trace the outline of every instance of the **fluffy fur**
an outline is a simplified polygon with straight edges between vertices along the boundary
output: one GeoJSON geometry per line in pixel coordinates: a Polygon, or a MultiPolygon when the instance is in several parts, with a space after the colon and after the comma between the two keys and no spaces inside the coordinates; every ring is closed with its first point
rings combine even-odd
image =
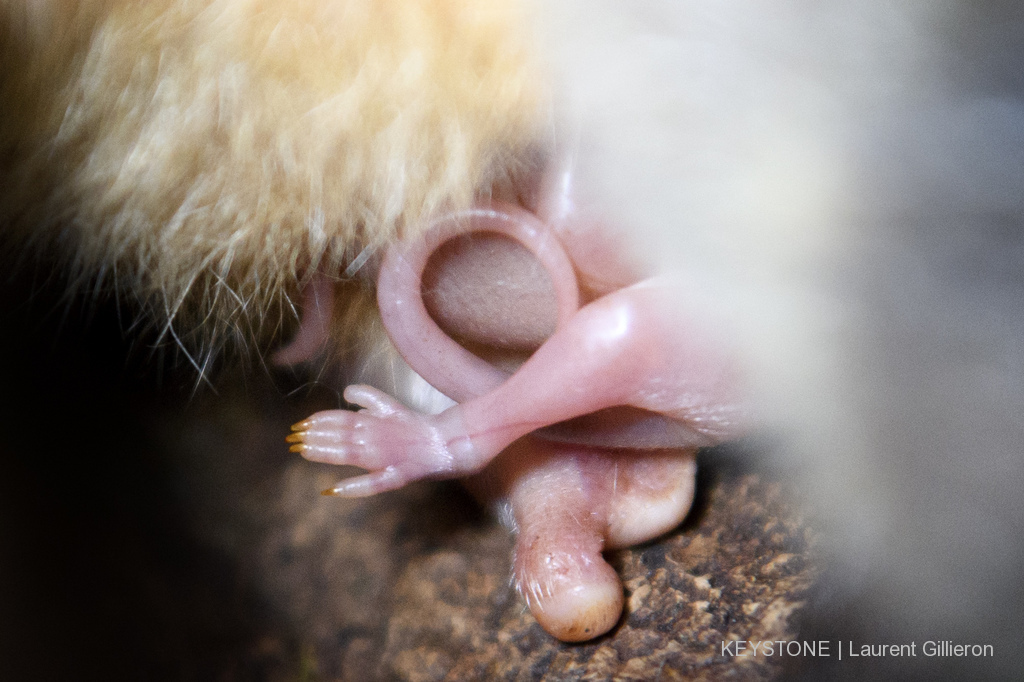
{"type": "Polygon", "coordinates": [[[524,170],[545,118],[543,83],[537,76],[532,38],[515,6],[503,3],[440,0],[428,3],[216,0],[135,2],[88,0],[81,2],[4,2],[0,9],[0,99],[3,103],[3,219],[16,222],[29,239],[65,251],[80,277],[115,284],[132,293],[193,354],[205,355],[227,333],[243,341],[264,326],[277,333],[280,317],[266,317],[315,270],[352,275],[368,254],[444,208],[460,208],[524,170]]]}
{"type": "Polygon", "coordinates": [[[763,421],[779,438],[783,469],[797,475],[822,514],[845,594],[864,618],[844,621],[871,642],[908,638],[973,640],[1013,649],[1022,605],[1019,586],[1024,395],[1022,214],[1024,99],[1021,10],[1013,2],[831,0],[544,3],[536,25],[513,3],[467,0],[428,3],[295,1],[5,2],[0,6],[3,218],[8,235],[62,249],[80,274],[125,286],[170,330],[208,329],[185,346],[203,352],[210,340],[264,319],[279,328],[272,311],[315,269],[349,275],[377,247],[442,208],[458,208],[491,191],[507,191],[545,155],[574,155],[582,191],[611,223],[629,227],[652,261],[689,273],[692,285],[746,343],[749,375],[763,421]]]}

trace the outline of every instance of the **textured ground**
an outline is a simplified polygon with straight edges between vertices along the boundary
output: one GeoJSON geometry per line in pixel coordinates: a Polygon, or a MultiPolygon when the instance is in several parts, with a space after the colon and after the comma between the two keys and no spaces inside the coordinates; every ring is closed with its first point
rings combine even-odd
{"type": "Polygon", "coordinates": [[[216,394],[205,388],[190,398],[190,371],[159,373],[160,355],[137,343],[128,362],[114,307],[101,307],[92,320],[74,313],[62,325],[61,308],[43,294],[27,305],[16,286],[4,294],[0,340],[8,362],[0,367],[3,478],[0,483],[0,607],[5,615],[0,633],[0,676],[19,679],[420,680],[463,679],[767,679],[779,675],[782,659],[731,659],[720,652],[723,639],[783,639],[796,635],[794,620],[816,574],[807,556],[814,538],[785,499],[783,486],[751,471],[741,455],[725,450],[704,455],[696,508],[681,528],[654,543],[610,556],[626,582],[628,611],[614,632],[587,645],[561,645],[542,632],[508,584],[512,539],[453,483],[426,483],[364,501],[326,499],[316,494],[342,473],[288,454],[283,440],[288,424],[338,399],[323,389],[305,390],[291,377],[223,379],[216,394]]]}
{"type": "MultiPolygon", "coordinates": [[[[238,547],[254,583],[261,585],[307,656],[307,664],[324,678],[358,679],[367,674],[380,679],[427,680],[454,679],[647,679],[683,676],[718,678],[731,671],[745,679],[769,678],[774,671],[757,665],[738,665],[720,654],[723,639],[776,640],[795,636],[789,617],[799,606],[814,573],[805,559],[810,535],[781,499],[781,487],[751,475],[704,477],[705,496],[691,521],[658,542],[611,557],[627,586],[628,612],[614,633],[585,645],[560,645],[544,633],[509,586],[511,537],[478,510],[455,484],[419,484],[401,492],[363,501],[342,501],[314,495],[333,481],[338,472],[294,460],[281,463],[279,452],[266,452],[267,477],[258,476],[259,463],[241,480],[214,482],[218,472],[204,471],[198,461],[186,474],[197,479],[193,490],[205,485],[243,502],[225,513],[219,494],[202,495],[212,507],[201,513],[203,537],[212,545],[238,547]]],[[[269,426],[252,432],[244,419],[223,434],[206,434],[212,439],[250,441],[257,452],[269,426]]],[[[267,644],[287,652],[288,635],[269,633],[267,644]]],[[[224,428],[211,418],[210,429],[224,428]]]]}

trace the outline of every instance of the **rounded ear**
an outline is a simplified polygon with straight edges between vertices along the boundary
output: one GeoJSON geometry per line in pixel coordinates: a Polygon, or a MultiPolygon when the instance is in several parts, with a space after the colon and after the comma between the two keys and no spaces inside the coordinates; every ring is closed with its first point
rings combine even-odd
{"type": "Polygon", "coordinates": [[[422,294],[422,279],[429,259],[436,250],[454,237],[477,232],[498,234],[516,241],[528,250],[546,270],[553,284],[557,308],[557,327],[561,327],[579,308],[579,290],[573,265],[553,230],[533,214],[512,205],[495,203],[485,207],[448,215],[431,224],[422,237],[412,242],[392,246],[385,256],[378,278],[378,304],[385,328],[395,346],[412,369],[438,390],[458,402],[485,394],[504,382],[508,374],[475,355],[459,344],[441,329],[426,309],[422,294]]]}

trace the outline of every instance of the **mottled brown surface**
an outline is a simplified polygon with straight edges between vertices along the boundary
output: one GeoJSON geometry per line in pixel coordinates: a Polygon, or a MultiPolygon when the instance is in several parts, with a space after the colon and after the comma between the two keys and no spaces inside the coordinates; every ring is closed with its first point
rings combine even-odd
{"type": "Polygon", "coordinates": [[[628,608],[622,623],[610,635],[584,645],[564,645],[545,635],[508,584],[512,539],[500,526],[482,514],[455,484],[425,483],[367,500],[341,500],[315,495],[337,479],[339,471],[285,456],[278,443],[288,420],[263,420],[224,408],[205,411],[174,427],[192,435],[183,449],[193,460],[182,470],[190,483],[202,537],[213,546],[238,548],[240,564],[289,626],[278,637],[297,637],[310,665],[322,678],[429,680],[454,679],[639,679],[736,675],[744,679],[768,679],[775,671],[760,658],[737,663],[720,654],[723,639],[776,640],[795,635],[789,617],[798,609],[814,573],[806,559],[811,535],[783,499],[781,487],[750,474],[705,477],[705,498],[683,528],[646,547],[616,553],[610,557],[626,583],[628,608]],[[206,441],[228,450],[235,442],[246,455],[219,454],[211,471],[206,441]]]}
{"type": "Polygon", "coordinates": [[[31,327],[38,313],[7,302],[4,314],[26,334],[6,335],[4,351],[25,360],[2,369],[5,472],[0,498],[0,537],[7,551],[0,562],[0,604],[7,615],[0,643],[0,673],[7,679],[433,680],[452,679],[768,679],[778,674],[782,659],[731,660],[721,655],[722,639],[777,639],[795,635],[793,619],[816,573],[806,557],[813,540],[775,482],[737,469],[728,456],[705,456],[696,510],[681,528],[651,545],[611,555],[627,588],[627,613],[614,632],[586,645],[564,645],[544,634],[509,585],[512,539],[454,483],[422,483],[368,500],[338,500],[317,494],[345,472],[288,455],[283,439],[290,423],[338,399],[322,389],[287,396],[299,381],[286,376],[222,381],[217,395],[205,388],[190,398],[186,372],[172,373],[156,386],[148,357],[125,364],[115,322],[101,309],[99,321],[55,335],[47,322],[31,327]]]}

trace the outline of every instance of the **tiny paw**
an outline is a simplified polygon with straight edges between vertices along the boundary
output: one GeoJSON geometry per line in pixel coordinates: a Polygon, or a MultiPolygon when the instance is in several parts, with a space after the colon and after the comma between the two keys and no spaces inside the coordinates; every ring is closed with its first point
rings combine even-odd
{"type": "Polygon", "coordinates": [[[292,426],[293,432],[285,440],[292,444],[290,450],[312,461],[332,464],[349,465],[367,469],[370,473],[344,480],[323,494],[353,497],[361,497],[399,488],[412,481],[427,477],[452,476],[460,473],[451,449],[451,440],[444,437],[436,417],[415,412],[386,394],[367,386],[349,386],[344,393],[346,400],[364,408],[357,412],[338,410],[320,412],[292,426]]]}

